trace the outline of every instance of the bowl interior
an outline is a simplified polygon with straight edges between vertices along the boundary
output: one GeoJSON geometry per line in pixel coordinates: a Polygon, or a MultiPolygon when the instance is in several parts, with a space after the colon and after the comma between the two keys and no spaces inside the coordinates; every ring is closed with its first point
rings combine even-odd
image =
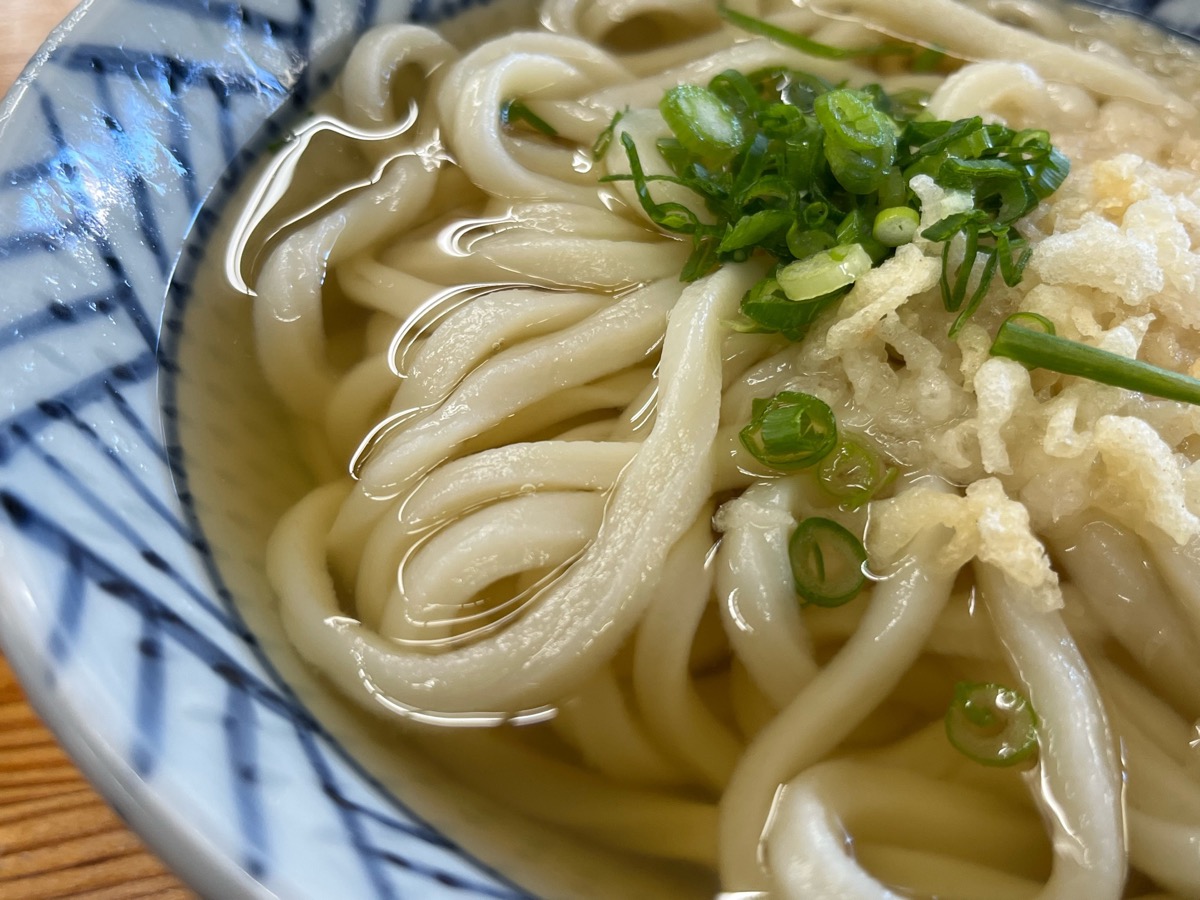
{"type": "MultiPolygon", "coordinates": [[[[518,815],[455,783],[422,751],[410,725],[371,716],[343,698],[299,658],[285,636],[265,573],[265,544],[281,514],[315,485],[302,453],[303,441],[263,378],[254,352],[251,298],[232,289],[225,273],[237,215],[271,162],[278,137],[303,122],[303,113],[290,113],[265,130],[254,145],[258,156],[227,189],[210,198],[168,299],[163,390],[165,421],[171,443],[179,448],[172,471],[189,517],[209,548],[208,575],[255,635],[264,663],[331,736],[346,764],[382,786],[376,801],[423,820],[481,862],[541,896],[660,898],[666,896],[710,896],[713,888],[690,873],[665,871],[630,857],[591,846],[518,815]]],[[[504,3],[466,13],[440,26],[443,34],[466,47],[483,35],[530,22],[531,3],[504,3]]]]}
{"type": "MultiPolygon", "coordinates": [[[[19,87],[0,122],[0,192],[20,192],[21,202],[0,208],[0,361],[6,379],[0,385],[0,638],[40,709],[109,798],[188,879],[212,896],[513,897],[654,897],[700,895],[707,886],[592,847],[522,819],[452,782],[420,747],[420,736],[351,708],[295,656],[282,632],[263,568],[264,544],[277,518],[311,483],[296,437],[265,385],[254,358],[249,300],[220,288],[226,224],[272,143],[294,126],[311,93],[329,85],[350,35],[372,22],[408,17],[435,23],[460,44],[531,18],[535,4],[526,0],[386,0],[178,4],[163,0],[111,0],[90,9],[75,29],[52,42],[34,80],[19,87]]],[[[1197,3],[1114,0],[1113,7],[1147,13],[1186,34],[1200,26],[1197,3]]]]}

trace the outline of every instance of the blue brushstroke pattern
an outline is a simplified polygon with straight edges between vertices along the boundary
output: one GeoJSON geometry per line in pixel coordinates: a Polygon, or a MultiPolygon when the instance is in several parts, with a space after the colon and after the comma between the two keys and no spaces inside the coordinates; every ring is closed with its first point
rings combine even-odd
{"type": "MultiPolygon", "coordinates": [[[[135,335],[143,349],[83,373],[55,391],[23,400],[0,416],[0,514],[29,544],[62,564],[45,654],[59,666],[68,666],[93,616],[115,604],[141,621],[135,646],[112,650],[133,655],[131,769],[153,780],[162,760],[174,658],[196,659],[224,689],[224,743],[245,871],[268,884],[279,861],[261,781],[262,756],[280,736],[277,727],[264,739],[268,719],[287,720],[319,786],[316,802],[328,804],[377,897],[398,897],[414,877],[468,896],[514,898],[527,896],[500,876],[458,854],[452,843],[418,820],[348,758],[268,667],[219,580],[199,585],[190,574],[198,557],[202,570],[215,574],[206,539],[140,459],[135,468],[92,423],[122,430],[121,443],[142,446],[164,470],[182,463],[176,443],[164,440],[139,399],[176,371],[175,357],[160,345],[160,317],[179,242],[177,210],[161,211],[160,195],[179,195],[199,233],[211,228],[215,217],[200,204],[214,185],[228,192],[255,156],[243,146],[246,119],[285,102],[300,110],[332,76],[308,68],[317,12],[312,0],[297,0],[291,17],[267,16],[239,3],[189,2],[186,15],[224,25],[248,44],[287,48],[280,72],[252,66],[253,53],[239,57],[239,68],[116,44],[67,40],[53,51],[46,65],[90,84],[99,144],[88,149],[76,143],[48,78],[34,85],[23,103],[36,109],[45,153],[0,173],[0,194],[9,199],[40,198],[0,239],[0,264],[56,266],[59,254],[90,260],[107,281],[70,297],[47,285],[40,307],[23,303],[15,315],[0,314],[0,361],[36,341],[66,347],[89,326],[135,335]],[[109,233],[109,199],[88,192],[97,177],[121,188],[134,214],[135,234],[109,233]],[[212,112],[216,133],[193,134],[185,104],[203,101],[212,112]],[[40,507],[37,497],[51,481],[74,500],[72,510],[40,507]],[[223,158],[200,175],[192,157],[199,139],[223,158]],[[131,241],[151,260],[159,281],[124,261],[131,241]],[[138,155],[148,148],[166,154],[169,172],[142,168],[138,155]],[[439,851],[446,865],[429,863],[402,850],[416,842],[439,851]],[[121,541],[134,552],[121,570],[101,548],[121,541]],[[38,485],[12,481],[17,462],[39,466],[38,485]],[[77,523],[103,523],[97,542],[77,523]],[[130,500],[110,503],[111,485],[130,500]],[[144,105],[130,111],[121,105],[132,96],[144,105]],[[155,121],[141,121],[143,107],[155,121]]],[[[360,31],[377,22],[381,0],[360,0],[353,17],[360,31]]],[[[124,0],[128,7],[181,15],[179,0],[124,0]]],[[[425,22],[452,9],[422,4],[425,22]]],[[[161,413],[169,420],[175,413],[165,390],[161,413]]],[[[278,137],[283,127],[271,122],[266,133],[278,137]]]]}
{"type": "MultiPolygon", "coordinates": [[[[137,235],[112,236],[82,180],[95,162],[71,144],[55,95],[37,86],[23,104],[37,108],[46,154],[0,173],[0,194],[8,201],[41,190],[65,203],[64,216],[0,233],[0,263],[53,266],[59,254],[92,255],[109,280],[75,296],[46,296],[42,306],[0,322],[0,354],[11,354],[33,340],[63,339],[105,318],[132,331],[143,349],[5,413],[0,420],[0,510],[24,539],[63,564],[46,655],[64,666],[86,630],[88,615],[115,603],[141,622],[136,646],[117,650],[136,654],[137,677],[129,701],[135,735],[127,757],[137,773],[152,779],[162,758],[171,655],[184,654],[204,665],[224,699],[224,745],[247,872],[269,881],[276,853],[260,777],[267,742],[264,723],[273,717],[289,723],[324,802],[332,807],[376,897],[400,897],[394,876],[401,874],[477,897],[516,898],[526,895],[481,864],[464,863],[460,872],[424,863],[370,837],[372,827],[398,837],[444,851],[454,846],[420,821],[356,766],[271,671],[234,610],[192,516],[171,509],[145,478],[111,451],[88,421],[101,410],[164,467],[181,465],[177,446],[164,440],[129,398],[166,376],[164,413],[172,417],[170,376],[176,369],[170,348],[160,346],[159,322],[179,236],[157,207],[156,184],[137,165],[138,139],[145,122],[122,120],[117,93],[134,85],[159,108],[160,144],[177,166],[173,177],[201,237],[214,221],[199,205],[214,183],[227,194],[252,160],[239,127],[244,114],[287,103],[299,110],[330,76],[309,70],[316,10],[310,0],[297,0],[293,17],[266,15],[237,2],[192,0],[185,9],[196,20],[224,26],[248,44],[285,47],[294,66],[278,73],[262,68],[233,68],[122,45],[67,41],[50,56],[50,65],[73,77],[89,79],[108,143],[103,156],[135,206],[137,235]],[[39,508],[36,486],[13,484],[6,467],[17,459],[33,459],[77,504],[74,511],[107,524],[106,540],[121,539],[132,548],[140,568],[121,571],[94,548],[61,509],[39,508]],[[184,102],[203,97],[214,110],[217,132],[202,139],[220,147],[223,163],[199,179],[184,102]],[[159,282],[134,275],[122,260],[116,239],[137,241],[153,261],[159,282]],[[60,458],[45,439],[60,428],[81,440],[88,462],[60,458]],[[112,507],[96,477],[117,479],[140,504],[139,510],[112,507]],[[198,586],[185,573],[196,552],[214,584],[198,586]],[[155,522],[153,548],[141,528],[155,522]],[[188,618],[198,609],[206,620],[188,618]]],[[[1151,16],[1161,7],[1170,27],[1194,35],[1200,17],[1182,17],[1179,3],[1116,2],[1108,6],[1151,16]]],[[[415,0],[409,19],[430,24],[485,0],[415,0]]],[[[181,14],[181,0],[125,0],[144,15],[181,14]]],[[[360,30],[377,21],[379,0],[359,0],[355,19],[360,30]]],[[[258,149],[282,131],[274,122],[258,149]]],[[[177,296],[186,297],[189,278],[179,278],[177,296]]]]}

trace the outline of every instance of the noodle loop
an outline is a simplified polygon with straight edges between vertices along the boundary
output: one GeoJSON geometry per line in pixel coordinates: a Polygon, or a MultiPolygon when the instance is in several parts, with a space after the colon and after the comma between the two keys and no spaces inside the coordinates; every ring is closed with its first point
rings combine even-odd
{"type": "Polygon", "coordinates": [[[662,861],[655,885],[787,898],[936,896],[1116,900],[1160,889],[1200,897],[1200,412],[1192,408],[991,353],[1000,324],[1022,314],[1075,345],[1195,376],[1200,356],[1200,143],[1196,54],[1148,46],[1136,30],[1041,4],[843,0],[732,2],[733,15],[704,0],[545,0],[542,32],[518,32],[460,52],[427,28],[391,25],[366,35],[348,61],[331,104],[281,157],[291,173],[328,169],[331,185],[267,174],[226,268],[250,283],[259,360],[321,482],[281,518],[267,553],[284,629],[299,653],[348,699],[392,721],[465,785],[591,844],[662,861]],[[988,715],[947,714],[962,683],[1023,700],[1019,752],[998,756],[959,741],[954,722],[1007,735],[988,715]],[[872,124],[819,128],[817,104],[834,95],[872,124]],[[1010,156],[946,159],[953,141],[996,141],[1010,156]],[[821,425],[793,435],[771,409],[822,410],[821,425]],[[889,128],[923,97],[930,115],[896,128],[926,136],[900,147],[889,128]],[[775,118],[736,118],[761,92],[794,143],[774,136],[775,118]],[[853,168],[865,200],[846,214],[832,199],[853,168]],[[973,166],[1024,187],[1004,197],[962,174],[973,166]],[[980,237],[989,202],[1022,210],[980,237]],[[912,148],[948,135],[935,164],[912,148]],[[684,123],[685,96],[714,121],[684,123]],[[841,543],[792,541],[819,528],[841,543]],[[837,263],[837,290],[816,262],[837,263]],[[784,145],[775,170],[759,156],[784,145]]]}

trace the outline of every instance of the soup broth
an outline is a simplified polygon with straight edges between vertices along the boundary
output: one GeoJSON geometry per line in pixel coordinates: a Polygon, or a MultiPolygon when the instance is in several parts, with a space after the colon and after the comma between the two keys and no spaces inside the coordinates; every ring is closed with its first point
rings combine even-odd
{"type": "MultiPolygon", "coordinates": [[[[1200,713],[1200,505],[1196,407],[1003,358],[991,344],[1013,314],[1038,315],[1068,341],[1188,374],[1200,350],[1192,289],[1200,187],[1195,54],[1134,23],[1036,4],[938,5],[934,23],[876,1],[741,4],[724,17],[710,2],[616,5],[548,0],[541,27],[460,49],[427,29],[396,25],[364,36],[327,106],[274,153],[229,208],[186,316],[177,399],[189,486],[225,580],[284,677],[374,774],[468,849],[547,896],[1042,896],[1132,897],[1200,892],[1200,794],[1191,742],[1200,713]],[[740,253],[730,229],[706,246],[700,237],[719,212],[670,161],[695,141],[706,172],[747,155],[753,136],[719,137],[737,103],[714,86],[730,70],[813,122],[826,104],[863,102],[901,131],[907,121],[985,122],[1069,159],[1071,174],[1031,209],[981,257],[969,229],[935,241],[936,227],[979,200],[938,170],[897,172],[895,195],[920,219],[892,246],[877,226],[819,247],[818,204],[835,205],[833,181],[800,195],[807,218],[771,205],[784,188],[764,177],[745,231],[792,214],[776,241],[740,253]],[[770,402],[831,415],[839,437],[808,467],[790,469],[755,444],[770,402]],[[751,302],[768,276],[793,304],[837,294],[800,327],[768,328],[751,302]],[[814,258],[843,282],[807,297],[783,285],[814,258]],[[682,82],[705,90],[673,97],[710,121],[673,130],[667,93],[682,82]],[[958,280],[977,309],[970,318],[946,309],[958,280]]],[[[849,195],[850,167],[823,150],[849,195]]],[[[900,209],[873,199],[872,217],[900,209]]]]}

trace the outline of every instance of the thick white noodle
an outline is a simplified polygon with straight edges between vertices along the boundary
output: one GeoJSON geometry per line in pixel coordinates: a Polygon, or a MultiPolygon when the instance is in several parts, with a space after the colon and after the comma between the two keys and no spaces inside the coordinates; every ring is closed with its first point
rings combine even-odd
{"type": "Polygon", "coordinates": [[[271,254],[257,283],[258,300],[254,305],[257,340],[264,370],[272,387],[296,415],[319,420],[334,389],[338,374],[327,358],[322,309],[322,289],[329,267],[365,247],[407,220],[413,222],[432,199],[438,176],[417,156],[402,156],[388,163],[377,182],[336,211],[289,237],[271,254]]]}
{"type": "MultiPolygon", "coordinates": [[[[635,443],[547,441],[513,444],[484,451],[441,466],[418,484],[406,498],[394,516],[383,516],[362,549],[355,595],[357,615],[365,625],[376,629],[388,604],[406,605],[407,597],[399,591],[397,576],[416,543],[431,531],[494,501],[539,491],[610,491],[638,448],[635,443]]],[[[531,539],[527,532],[522,543],[529,544],[531,539]]]]}
{"type": "Polygon", "coordinates": [[[1185,102],[1165,88],[1160,81],[1104,54],[1057,43],[1026,30],[1007,25],[954,0],[922,0],[921,4],[896,3],[891,0],[808,0],[809,5],[822,14],[853,17],[855,21],[886,33],[938,48],[968,60],[1021,59],[1047,79],[1081,86],[1098,94],[1133,99],[1147,104],[1168,108],[1175,114],[1194,116],[1185,102]]]}
{"type": "Polygon", "coordinates": [[[1088,609],[1148,672],[1160,692],[1194,716],[1200,716],[1200,647],[1178,609],[1168,598],[1168,592],[1156,570],[1146,565],[1146,555],[1142,542],[1133,534],[1103,520],[1085,524],[1059,548],[1062,564],[1086,599],[1088,609]]]}
{"type": "Polygon", "coordinates": [[[1157,534],[1147,541],[1147,546],[1157,565],[1160,575],[1167,584],[1175,601],[1179,606],[1189,625],[1194,639],[1200,642],[1200,541],[1193,540],[1182,547],[1165,535],[1157,534]]]}
{"type": "MultiPolygon", "coordinates": [[[[1149,880],[1181,896],[1200,897],[1200,782],[1195,761],[1200,700],[1200,549],[1143,518],[1132,486],[1158,485],[1180,521],[1193,518],[1197,416],[987,357],[999,316],[1017,308],[1044,311],[1065,332],[1186,369],[1195,345],[1172,333],[1172,290],[1186,298],[1200,232],[1194,172],[1186,85],[1136,71],[1112,46],[1068,47],[1074,27],[1046,5],[994,0],[990,18],[955,0],[731,0],[730,7],[838,46],[868,46],[888,34],[947,51],[952,74],[907,72],[896,58],[817,59],[732,27],[709,0],[546,0],[541,16],[550,33],[514,33],[460,54],[431,30],[399,24],[371,31],[354,51],[337,86],[338,117],[317,118],[336,138],[340,184],[299,185],[253,279],[255,337],[266,380],[295,418],[296,447],[322,483],[284,515],[268,545],[268,571],[286,633],[306,660],[362,707],[396,718],[461,782],[585,841],[664,860],[663,883],[684,863],[719,879],[729,897],[868,898],[932,895],[977,900],[1117,900],[1149,880]],[[767,271],[757,259],[680,284],[693,241],[659,231],[627,179],[626,135],[652,177],[672,174],[656,143],[669,132],[657,105],[669,86],[776,66],[797,67],[837,83],[931,90],[934,114],[996,118],[1016,128],[1048,128],[1083,165],[1020,227],[1037,252],[1023,286],[995,286],[976,319],[950,340],[941,316],[939,249],[919,239],[864,276],[803,343],[731,330],[743,293],[767,271]],[[904,556],[842,609],[807,607],[797,600],[787,541],[801,518],[824,515],[863,535],[886,508],[839,509],[809,473],[781,476],[754,459],[738,438],[755,401],[784,389],[817,394],[834,408],[840,433],[862,440],[900,469],[900,494],[931,482],[965,496],[907,505],[890,541],[904,556]],[[1027,772],[978,765],[949,744],[942,719],[957,680],[1006,683],[1028,694],[1038,715],[1038,763],[1027,772]],[[1143,309],[1122,294],[1110,327],[1106,285],[1039,266],[1040,243],[1068,241],[1060,223],[1094,218],[1170,272],[1143,309]],[[1062,577],[1063,610],[1046,612],[983,559],[1017,558],[1030,547],[1062,577]],[[1007,510],[974,506],[979,522],[948,521],[986,482],[1007,510]],[[517,100],[558,131],[553,139],[501,118],[517,100]],[[496,724],[510,717],[549,725],[421,730],[415,723],[496,724]],[[600,160],[588,151],[615,113],[628,109],[600,160]],[[978,545],[944,562],[974,528],[978,545]],[[646,48],[655,33],[678,39],[646,48]]],[[[712,218],[701,199],[682,185],[655,179],[650,194],[712,218]]],[[[931,181],[917,189],[930,222],[957,201],[931,181]]],[[[274,210],[256,200],[238,259],[274,210]]]]}
{"type": "Polygon", "coordinates": [[[399,24],[380,26],[365,34],[356,44],[342,71],[339,82],[344,116],[349,123],[362,127],[376,126],[388,123],[396,116],[396,100],[414,95],[423,90],[422,79],[457,57],[458,53],[447,41],[429,29],[414,25],[399,24]],[[408,84],[404,83],[404,69],[417,66],[421,73],[408,84]]]}
{"type": "Polygon", "coordinates": [[[564,389],[580,386],[643,360],[661,339],[663,324],[678,295],[678,287],[670,282],[660,282],[630,293],[620,301],[603,308],[576,325],[542,338],[526,341],[508,351],[497,354],[469,373],[445,401],[428,415],[409,426],[370,457],[360,475],[359,493],[370,506],[372,497],[395,495],[449,456],[456,447],[513,414],[564,389]]]}
{"type": "Polygon", "coordinates": [[[638,717],[611,666],[605,666],[569,700],[560,706],[553,724],[559,734],[565,736],[591,769],[632,785],[659,787],[682,787],[691,781],[674,761],[655,744],[654,737],[648,733],[648,723],[638,717]]]}
{"type": "MultiPolygon", "coordinates": [[[[659,372],[661,386],[657,422],[614,490],[600,533],[582,557],[511,627],[470,646],[436,656],[402,652],[379,635],[344,617],[325,619],[311,616],[313,589],[298,585],[288,572],[290,512],[272,540],[271,574],[281,593],[289,635],[301,650],[343,688],[369,706],[381,697],[412,707],[457,712],[515,710],[559,700],[584,678],[589,669],[608,659],[635,625],[668,551],[707,499],[711,474],[711,450],[719,405],[722,322],[732,315],[740,298],[757,273],[748,267],[729,267],[687,288],[676,303],[666,335],[659,372]]],[[[314,602],[334,616],[338,607],[328,575],[316,583],[330,586],[326,600],[314,602]]],[[[298,512],[297,530],[308,524],[298,512]]]]}
{"type": "Polygon", "coordinates": [[[495,797],[509,809],[525,812],[547,822],[571,827],[612,846],[669,860],[681,860],[712,868],[716,860],[716,808],[710,804],[619,784],[512,741],[494,729],[462,729],[444,728],[425,732],[420,738],[437,760],[451,769],[457,780],[495,797]]]}
{"type": "Polygon", "coordinates": [[[1114,724],[1121,736],[1127,779],[1127,818],[1130,862],[1157,882],[1185,897],[1200,896],[1200,788],[1195,779],[1195,724],[1189,724],[1150,690],[1106,660],[1096,660],[1094,666],[1114,724]]]}
{"type": "Polygon", "coordinates": [[[714,28],[720,22],[713,4],[704,0],[624,0],[614,3],[589,2],[577,0],[548,0],[541,7],[542,22],[550,31],[575,35],[595,44],[602,44],[609,31],[624,22],[652,20],[657,17],[672,20],[673,26],[686,23],[705,28],[714,28]]]}
{"type": "Polygon", "coordinates": [[[818,671],[809,639],[799,613],[787,547],[789,537],[797,524],[792,512],[795,496],[800,488],[795,479],[782,479],[753,486],[721,510],[725,531],[717,557],[716,579],[719,607],[730,644],[759,689],[778,710],[784,708],[818,671]]]}
{"type": "Polygon", "coordinates": [[[1121,770],[1100,697],[1091,674],[1056,610],[1040,611],[1028,600],[1027,591],[991,565],[975,562],[975,570],[987,610],[1027,696],[1038,713],[1039,776],[1034,786],[1050,828],[1055,857],[1050,879],[1038,896],[1039,900],[1071,900],[1082,897],[1117,900],[1122,895],[1127,868],[1121,770]]]}
{"type": "Polygon", "coordinates": [[[592,176],[573,173],[570,150],[558,148],[544,150],[542,145],[506,135],[499,109],[511,98],[541,98],[576,95],[588,85],[621,83],[630,77],[613,58],[587,43],[569,37],[540,34],[519,34],[485,45],[466,57],[446,80],[435,100],[441,119],[446,125],[445,139],[460,166],[476,185],[496,197],[527,200],[552,199],[595,205],[599,203],[592,176]]]}
{"type": "Polygon", "coordinates": [[[665,564],[659,589],[638,630],[634,653],[633,677],[637,699],[647,726],[661,745],[667,748],[678,760],[718,793],[726,784],[743,749],[741,741],[704,703],[691,680],[690,657],[696,632],[711,596],[713,584],[713,567],[709,558],[712,541],[708,514],[700,516],[671,552],[665,564]]]}
{"type": "Polygon", "coordinates": [[[1037,888],[1032,875],[1044,853],[1035,818],[1027,811],[982,790],[890,767],[885,768],[846,759],[816,764],[783,788],[766,841],[766,854],[779,896],[793,900],[820,897],[873,898],[896,900],[901,897],[870,874],[860,864],[869,859],[873,869],[888,871],[888,881],[916,893],[976,900],[1001,897],[1028,897],[1037,888]],[[1016,860],[1028,870],[1018,875],[1007,872],[1016,860]],[[937,852],[920,846],[928,842],[937,852]]]}
{"type": "MultiPolygon", "coordinates": [[[[721,805],[721,877],[726,889],[742,890],[763,889],[769,883],[760,858],[760,842],[765,831],[777,788],[825,756],[880,704],[919,655],[948,598],[955,572],[940,571],[933,565],[940,536],[935,529],[925,529],[912,543],[910,555],[886,578],[873,587],[862,626],[827,665],[821,669],[749,746],[729,783],[721,805]]],[[[816,865],[813,848],[796,848],[816,865]]]]}
{"type": "Polygon", "coordinates": [[[447,631],[459,612],[471,611],[472,599],[491,585],[521,573],[550,570],[570,562],[587,547],[599,529],[604,514],[605,498],[595,493],[539,491],[497,501],[430,534],[401,565],[398,589],[399,601],[386,605],[377,631],[383,638],[420,638],[423,632],[439,638],[439,621],[447,631]]]}

